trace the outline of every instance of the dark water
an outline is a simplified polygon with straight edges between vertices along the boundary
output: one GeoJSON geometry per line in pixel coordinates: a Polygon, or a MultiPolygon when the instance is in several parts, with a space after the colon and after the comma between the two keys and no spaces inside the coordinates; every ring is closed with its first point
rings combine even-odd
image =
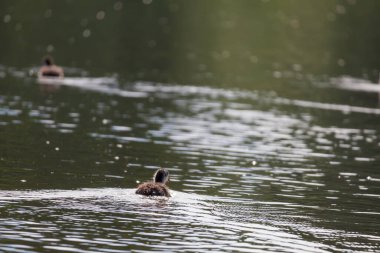
{"type": "Polygon", "coordinates": [[[169,252],[378,252],[380,248],[380,111],[378,97],[380,86],[376,84],[379,70],[379,39],[377,1],[168,1],[34,1],[0,1],[0,252],[169,252]],[[170,169],[172,198],[145,198],[134,194],[135,185],[149,179],[160,166],[170,169]],[[42,56],[51,53],[65,69],[67,78],[62,81],[38,82],[33,74],[42,56]]]}

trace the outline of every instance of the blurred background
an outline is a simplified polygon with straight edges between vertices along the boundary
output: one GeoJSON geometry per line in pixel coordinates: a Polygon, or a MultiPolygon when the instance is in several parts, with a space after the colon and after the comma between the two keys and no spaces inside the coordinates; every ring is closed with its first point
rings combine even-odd
{"type": "Polygon", "coordinates": [[[145,80],[165,82],[205,84],[219,86],[252,88],[290,82],[297,80],[308,81],[332,76],[349,75],[377,81],[379,69],[378,47],[380,38],[380,32],[376,26],[380,19],[377,11],[379,4],[377,0],[361,1],[354,0],[288,1],[271,0],[253,1],[246,0],[234,1],[215,0],[207,1],[154,0],[134,1],[36,1],[32,5],[27,1],[8,1],[4,0],[0,3],[2,20],[0,28],[2,38],[0,64],[21,68],[30,67],[38,65],[43,55],[51,53],[62,66],[86,69],[92,75],[101,76],[116,73],[126,80],[145,80]]]}
{"type": "Polygon", "coordinates": [[[0,252],[126,252],[178,251],[195,252],[210,251],[231,252],[379,252],[380,248],[380,151],[379,101],[380,39],[380,0],[131,0],[72,0],[52,1],[0,0],[0,252]],[[171,174],[172,199],[165,201],[138,197],[133,192],[137,184],[150,179],[156,168],[167,167],[171,174]],[[57,83],[39,83],[35,75],[45,55],[52,55],[65,72],[65,79],[57,83]]]}

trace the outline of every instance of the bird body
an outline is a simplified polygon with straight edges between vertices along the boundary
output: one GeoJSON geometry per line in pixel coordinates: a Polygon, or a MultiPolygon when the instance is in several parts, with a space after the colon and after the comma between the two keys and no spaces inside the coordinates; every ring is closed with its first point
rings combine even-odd
{"type": "Polygon", "coordinates": [[[149,182],[146,182],[139,185],[135,193],[140,195],[151,196],[162,196],[171,197],[168,187],[164,184],[169,180],[169,172],[165,169],[160,169],[155,172],[155,173],[153,177],[153,181],[149,182]]]}
{"type": "Polygon", "coordinates": [[[163,196],[170,197],[170,194],[167,187],[165,185],[157,183],[151,182],[146,182],[144,183],[139,185],[138,189],[136,190],[136,194],[138,194],[148,196],[163,196]]]}
{"type": "Polygon", "coordinates": [[[49,77],[47,78],[52,77],[63,78],[64,76],[64,72],[62,68],[54,64],[53,59],[49,56],[48,56],[44,58],[43,62],[43,66],[39,69],[38,73],[38,77],[40,78],[49,77]]]}

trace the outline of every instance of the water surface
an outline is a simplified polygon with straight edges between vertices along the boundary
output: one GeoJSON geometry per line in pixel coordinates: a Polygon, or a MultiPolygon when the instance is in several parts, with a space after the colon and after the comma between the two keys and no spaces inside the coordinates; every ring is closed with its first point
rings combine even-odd
{"type": "Polygon", "coordinates": [[[181,250],[199,251],[208,250],[227,251],[232,250],[249,251],[256,250],[313,252],[355,250],[376,251],[380,237],[378,233],[378,188],[380,177],[377,171],[378,131],[375,127],[379,109],[294,100],[267,93],[193,86],[138,82],[123,88],[111,87],[106,83],[93,83],[91,87],[98,85],[103,89],[86,89],[92,79],[67,79],[64,85],[39,84],[34,79],[8,79],[2,80],[5,93],[2,97],[2,175],[1,179],[2,239],[1,247],[5,250],[15,249],[34,251],[49,250],[117,252],[127,249],[146,250],[181,250]],[[170,185],[174,193],[171,199],[149,199],[134,195],[133,189],[138,182],[149,179],[154,171],[161,166],[168,167],[172,176],[170,185]],[[356,121],[367,119],[367,127],[358,128],[356,121]],[[355,120],[336,124],[348,115],[355,120]],[[46,94],[45,85],[54,91],[46,94]]]}
{"type": "Polygon", "coordinates": [[[4,38],[0,47],[0,252],[150,252],[154,251],[195,252],[378,252],[380,248],[380,207],[379,106],[377,27],[377,1],[250,1],[145,1],[93,1],[40,1],[33,6],[23,1],[2,1],[0,31],[4,38]],[[169,168],[172,198],[147,198],[133,194],[137,184],[150,179],[157,168],[169,168]],[[40,58],[46,53],[53,54],[66,71],[66,79],[59,81],[37,81],[34,75],[40,58]]]}

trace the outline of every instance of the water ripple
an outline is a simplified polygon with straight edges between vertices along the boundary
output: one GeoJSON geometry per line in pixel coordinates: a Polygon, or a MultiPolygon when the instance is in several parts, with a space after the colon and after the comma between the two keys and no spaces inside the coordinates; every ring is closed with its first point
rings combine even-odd
{"type": "Polygon", "coordinates": [[[275,250],[281,252],[326,252],[331,248],[320,243],[307,242],[297,235],[287,232],[280,227],[269,224],[265,225],[253,221],[247,222],[240,222],[233,209],[242,207],[251,208],[249,202],[245,203],[240,200],[238,204],[229,199],[226,203],[221,199],[187,194],[173,191],[173,199],[169,200],[157,198],[146,198],[135,195],[132,189],[89,189],[66,191],[16,191],[0,192],[0,200],[9,203],[0,205],[6,213],[15,212],[20,219],[2,220],[0,238],[11,242],[0,245],[4,249],[12,245],[12,241],[23,241],[29,245],[27,249],[35,253],[40,246],[53,251],[82,251],[104,252],[104,246],[110,251],[123,250],[126,245],[132,245],[137,250],[148,250],[147,245],[141,241],[149,239],[157,249],[186,251],[213,250],[217,249],[221,251],[237,250],[246,251],[257,249],[275,250]],[[113,224],[126,224],[117,229],[113,229],[113,224]],[[31,217],[41,217],[40,219],[28,221],[31,217]],[[125,238],[120,238],[120,233],[129,235],[125,238]],[[108,233],[107,239],[103,237],[102,233],[108,233]],[[65,224],[62,228],[59,224],[65,224]],[[48,205],[49,209],[44,208],[48,205]]]}

